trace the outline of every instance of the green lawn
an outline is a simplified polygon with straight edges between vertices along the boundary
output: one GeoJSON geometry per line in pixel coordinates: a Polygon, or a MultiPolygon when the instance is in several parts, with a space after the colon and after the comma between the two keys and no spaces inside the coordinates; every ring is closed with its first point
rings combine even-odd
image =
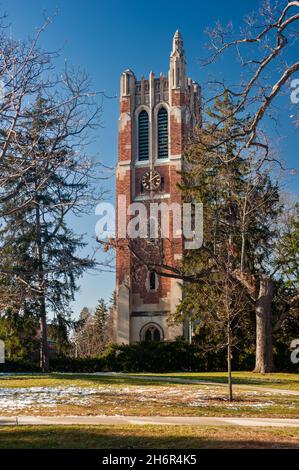
{"type": "MultiPolygon", "coordinates": [[[[97,385],[108,384],[111,386],[128,385],[140,385],[141,376],[145,377],[142,381],[142,385],[155,385],[160,386],[169,384],[173,384],[167,378],[181,379],[209,381],[221,384],[225,384],[227,380],[225,372],[197,373],[179,373],[150,374],[148,373],[136,374],[130,373],[128,378],[126,374],[118,375],[114,375],[70,374],[57,373],[45,374],[17,374],[4,376],[0,374],[0,387],[28,387],[49,386],[72,385],[88,387],[97,385]],[[155,381],[153,377],[158,377],[160,381],[155,381]],[[147,376],[149,380],[145,380],[147,376]]],[[[299,372],[295,373],[285,373],[257,374],[250,372],[233,372],[233,380],[234,384],[246,385],[269,388],[299,391],[299,372]]]]}
{"type": "MultiPolygon", "coordinates": [[[[259,374],[251,372],[233,372],[233,380],[234,384],[247,385],[269,388],[281,389],[299,391],[299,372],[293,373],[281,373],[259,374]]],[[[164,377],[167,381],[167,377],[178,379],[199,380],[225,384],[227,381],[227,376],[225,372],[203,372],[183,373],[180,372],[176,373],[154,374],[132,374],[136,375],[149,377],[154,376],[164,377]]]]}
{"type": "Polygon", "coordinates": [[[48,449],[74,449],[78,448],[93,449],[121,449],[136,448],[147,449],[156,448],[163,449],[244,448],[299,448],[299,429],[289,428],[280,429],[268,428],[247,428],[232,426],[199,426],[195,427],[183,426],[133,426],[128,426],[35,426],[1,427],[0,432],[0,448],[19,449],[30,448],[35,449],[39,448],[48,449]]]}
{"type": "MultiPolygon", "coordinates": [[[[139,385],[141,380],[137,379],[128,378],[125,376],[106,376],[90,374],[72,374],[53,373],[45,374],[37,373],[35,374],[15,374],[4,376],[0,376],[0,387],[22,388],[23,387],[50,387],[70,385],[72,386],[93,387],[99,385],[119,386],[128,385],[139,385]]],[[[153,384],[152,380],[145,381],[144,384],[153,384]]],[[[161,383],[157,381],[157,385],[161,385],[161,383]]]]}

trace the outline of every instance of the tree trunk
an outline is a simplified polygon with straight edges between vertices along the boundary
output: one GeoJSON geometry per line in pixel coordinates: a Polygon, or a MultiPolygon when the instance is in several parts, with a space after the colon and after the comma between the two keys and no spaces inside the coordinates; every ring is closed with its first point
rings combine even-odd
{"type": "Polygon", "coordinates": [[[40,333],[41,337],[40,338],[40,366],[43,372],[48,372],[49,370],[49,359],[48,348],[47,333],[47,329],[46,312],[44,295],[42,294],[40,298],[40,333]]]}
{"type": "Polygon", "coordinates": [[[232,369],[231,365],[232,353],[232,347],[231,328],[229,323],[228,327],[228,331],[227,338],[228,336],[227,349],[227,357],[228,377],[228,398],[230,402],[233,401],[232,381],[232,369]]]}
{"type": "Polygon", "coordinates": [[[256,304],[256,362],[254,372],[265,373],[273,372],[275,369],[273,359],[272,331],[271,314],[271,309],[274,291],[273,281],[265,275],[260,276],[259,292],[256,304]]]}
{"type": "Polygon", "coordinates": [[[41,232],[40,210],[38,200],[35,201],[36,205],[35,214],[36,218],[35,222],[36,240],[36,249],[38,265],[39,291],[39,298],[40,306],[39,304],[40,320],[40,366],[43,372],[49,372],[49,358],[48,343],[47,330],[46,307],[46,302],[45,298],[46,294],[45,289],[46,289],[45,284],[44,268],[43,263],[43,250],[41,232]]]}

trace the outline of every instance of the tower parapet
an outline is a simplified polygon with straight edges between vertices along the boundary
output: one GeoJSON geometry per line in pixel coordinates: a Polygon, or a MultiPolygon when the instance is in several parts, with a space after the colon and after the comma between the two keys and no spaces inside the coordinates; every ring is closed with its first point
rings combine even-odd
{"type": "Polygon", "coordinates": [[[170,56],[170,63],[168,77],[161,73],[159,77],[155,77],[154,73],[150,72],[148,80],[144,76],[138,81],[133,72],[129,69],[125,70],[121,76],[121,101],[126,100],[130,97],[132,102],[133,108],[137,108],[142,105],[147,106],[151,109],[161,102],[171,105],[174,100],[173,101],[172,90],[176,90],[185,97],[185,104],[190,106],[190,111],[199,117],[200,105],[200,88],[198,84],[186,76],[186,63],[182,37],[178,30],[174,33],[172,50],[170,56]]]}

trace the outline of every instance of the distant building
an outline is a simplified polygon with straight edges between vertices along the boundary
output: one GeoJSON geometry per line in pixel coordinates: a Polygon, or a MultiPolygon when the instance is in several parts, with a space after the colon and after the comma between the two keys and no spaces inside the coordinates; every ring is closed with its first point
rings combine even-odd
{"type": "MultiPolygon", "coordinates": [[[[170,56],[170,67],[168,77],[162,74],[157,79],[151,71],[148,79],[142,78],[138,81],[131,70],[124,71],[121,76],[120,112],[119,121],[119,150],[116,182],[117,196],[126,196],[126,205],[136,202],[150,203],[150,201],[171,203],[176,202],[181,203],[181,193],[177,186],[181,179],[182,155],[185,142],[190,132],[200,120],[200,86],[186,75],[186,65],[182,38],[178,30],[176,31],[170,56]]],[[[130,251],[117,247],[116,296],[116,308],[114,322],[115,340],[119,343],[130,343],[146,340],[171,340],[185,333],[183,325],[167,326],[168,313],[175,311],[181,296],[181,286],[179,280],[163,277],[159,277],[153,272],[149,272],[145,266],[138,268],[138,279],[134,277],[137,267],[137,261],[130,251]]],[[[163,241],[168,264],[173,265],[181,261],[183,249],[183,238],[173,238],[163,241]]]]}

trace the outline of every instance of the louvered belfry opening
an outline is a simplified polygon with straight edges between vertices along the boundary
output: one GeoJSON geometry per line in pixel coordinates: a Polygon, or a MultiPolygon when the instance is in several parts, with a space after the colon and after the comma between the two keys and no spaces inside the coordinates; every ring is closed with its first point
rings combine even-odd
{"type": "Polygon", "coordinates": [[[144,110],[142,110],[139,115],[138,122],[138,148],[139,146],[138,159],[141,161],[148,160],[149,158],[149,120],[148,113],[144,110]]]}
{"type": "Polygon", "coordinates": [[[163,107],[159,110],[158,115],[158,158],[168,158],[168,114],[167,110],[163,107]]]}

